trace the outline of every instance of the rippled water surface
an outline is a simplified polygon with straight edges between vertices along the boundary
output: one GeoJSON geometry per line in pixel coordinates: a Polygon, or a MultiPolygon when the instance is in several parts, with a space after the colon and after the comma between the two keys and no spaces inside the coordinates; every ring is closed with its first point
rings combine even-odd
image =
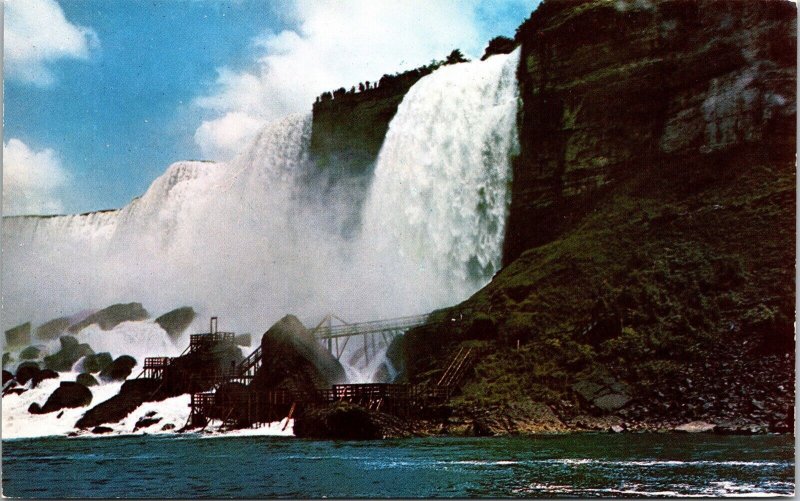
{"type": "Polygon", "coordinates": [[[794,494],[794,439],[787,436],[755,436],[745,437],[668,434],[573,434],[522,438],[437,438],[352,442],[327,442],[275,437],[132,436],[127,437],[26,439],[3,441],[3,495],[10,496],[60,498],[67,497],[179,497],[249,498],[270,497],[541,497],[774,495],[785,496],[794,494]]]}

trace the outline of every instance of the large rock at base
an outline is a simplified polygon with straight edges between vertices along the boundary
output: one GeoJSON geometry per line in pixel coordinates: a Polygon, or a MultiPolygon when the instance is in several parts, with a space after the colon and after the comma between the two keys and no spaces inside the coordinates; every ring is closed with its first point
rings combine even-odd
{"type": "Polygon", "coordinates": [[[52,355],[44,357],[44,363],[46,368],[60,372],[70,371],[75,363],[82,357],[95,353],[87,343],[80,344],[77,339],[71,336],[65,336],[60,338],[61,348],[58,352],[52,355]]]}
{"type": "Polygon", "coordinates": [[[30,406],[29,412],[35,414],[41,414],[53,412],[66,408],[84,407],[90,404],[92,400],[92,394],[90,390],[81,384],[73,382],[62,382],[60,386],[52,393],[46,402],[42,407],[35,403],[30,406]]]}
{"type": "Polygon", "coordinates": [[[177,338],[187,329],[194,319],[196,314],[192,307],[181,307],[164,314],[156,318],[155,322],[159,324],[168,334],[173,339],[177,338]]]}
{"type": "Polygon", "coordinates": [[[36,387],[40,382],[46,379],[58,379],[59,377],[58,373],[52,370],[48,369],[44,369],[39,371],[31,378],[32,383],[31,387],[36,387]]]}
{"type": "Polygon", "coordinates": [[[5,331],[6,343],[6,347],[20,347],[31,343],[31,323],[27,322],[12,328],[5,331]]]}
{"type": "Polygon", "coordinates": [[[346,376],[343,368],[339,361],[319,344],[315,338],[294,315],[288,315],[271,327],[262,337],[261,347],[263,359],[261,368],[256,374],[251,386],[254,391],[274,389],[286,389],[299,392],[312,392],[319,388],[324,388],[346,381],[346,376]]]}
{"type": "Polygon", "coordinates": [[[69,332],[75,333],[92,324],[98,324],[101,329],[106,330],[112,329],[119,324],[126,321],[132,321],[143,320],[149,318],[149,314],[143,307],[141,303],[129,303],[127,304],[115,304],[92,314],[79,322],[72,325],[68,328],[69,332]]]}
{"type": "Polygon", "coordinates": [[[413,431],[407,423],[395,417],[344,402],[339,402],[326,407],[306,410],[299,413],[295,418],[293,430],[296,437],[305,438],[351,440],[368,440],[395,437],[405,437],[413,435],[413,431]]]}
{"type": "Polygon", "coordinates": [[[102,371],[112,364],[114,360],[109,352],[104,352],[86,356],[83,360],[81,368],[83,372],[92,373],[96,373],[102,371]]]}
{"type": "Polygon", "coordinates": [[[133,368],[136,364],[136,360],[132,357],[127,355],[122,355],[116,359],[109,365],[100,372],[100,379],[104,381],[124,381],[131,373],[133,368]]]}
{"type": "Polygon", "coordinates": [[[37,362],[22,362],[17,369],[15,379],[20,385],[24,385],[41,371],[41,370],[37,362]]]}
{"type": "Polygon", "coordinates": [[[42,353],[42,349],[37,346],[29,346],[23,350],[22,350],[19,356],[21,360],[34,360],[39,359],[42,353]]]}
{"type": "Polygon", "coordinates": [[[2,370],[2,384],[5,385],[6,383],[14,378],[13,374],[11,372],[4,370],[2,370]]]}
{"type": "Polygon", "coordinates": [[[620,409],[627,405],[631,400],[629,394],[630,390],[629,386],[610,377],[606,376],[592,379],[585,379],[578,381],[572,385],[572,388],[588,407],[595,412],[604,413],[612,412],[620,409]]]}
{"type": "Polygon", "coordinates": [[[91,374],[87,373],[81,373],[76,377],[76,382],[83,385],[87,387],[97,386],[99,384],[97,380],[91,374]]]}
{"type": "Polygon", "coordinates": [[[159,391],[160,381],[152,379],[136,379],[127,381],[121,386],[120,393],[88,410],[76,423],[76,427],[84,429],[91,428],[104,424],[118,422],[132,412],[143,403],[149,401],[160,400],[164,398],[163,394],[159,391]]]}
{"type": "Polygon", "coordinates": [[[70,319],[66,317],[63,317],[51,320],[37,327],[35,331],[35,337],[40,340],[49,340],[58,338],[70,325],[70,319]]]}

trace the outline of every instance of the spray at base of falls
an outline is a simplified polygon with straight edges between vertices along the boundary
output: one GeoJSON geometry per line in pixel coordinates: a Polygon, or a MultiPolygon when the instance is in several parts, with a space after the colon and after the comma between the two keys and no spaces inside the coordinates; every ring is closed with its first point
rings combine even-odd
{"type": "MultiPolygon", "coordinates": [[[[100,308],[116,302],[139,301],[158,314],[186,304],[198,310],[198,322],[190,330],[203,331],[204,318],[219,313],[228,329],[259,333],[290,311],[311,325],[328,310],[352,321],[379,319],[421,313],[460,302],[486,283],[499,268],[508,206],[511,158],[517,152],[516,123],[518,96],[515,74],[519,51],[481,61],[445,66],[418,81],[406,95],[390,125],[364,207],[360,232],[354,237],[344,237],[335,215],[348,213],[349,198],[322,202],[313,198],[319,187],[309,186],[308,144],[311,131],[311,114],[291,116],[265,127],[250,149],[229,163],[178,162],[157,179],[144,195],[119,210],[78,216],[4,218],[3,223],[3,295],[5,328],[31,320],[35,324],[87,308],[100,308]]],[[[372,359],[369,368],[357,367],[350,373],[358,380],[369,380],[380,363],[372,359]]],[[[126,347],[103,346],[104,350],[126,354],[126,347]]],[[[87,331],[87,335],[98,340],[104,333],[87,331]]],[[[166,348],[157,340],[152,350],[166,348]]]]}

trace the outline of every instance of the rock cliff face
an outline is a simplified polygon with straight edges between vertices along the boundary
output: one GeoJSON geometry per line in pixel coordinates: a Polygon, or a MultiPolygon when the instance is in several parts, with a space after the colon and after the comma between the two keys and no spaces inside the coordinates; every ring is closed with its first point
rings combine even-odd
{"type": "Polygon", "coordinates": [[[575,2],[544,2],[516,33],[523,55],[518,73],[523,109],[520,125],[521,154],[515,166],[511,214],[506,242],[505,260],[508,264],[527,249],[553,240],[575,225],[615,187],[650,166],[661,176],[682,176],[689,182],[709,163],[717,168],[706,170],[716,175],[730,174],[729,158],[743,147],[756,148],[769,142],[772,154],[790,157],[794,154],[794,138],[796,54],[795,7],[791,2],[674,0],[654,2],[599,1],[575,2]]]}
{"type": "Polygon", "coordinates": [[[519,76],[522,107],[519,124],[521,150],[515,164],[511,208],[504,253],[505,268],[483,289],[457,308],[439,313],[468,319],[438,333],[433,325],[408,333],[404,347],[407,377],[413,382],[434,378],[450,352],[466,341],[481,346],[483,353],[456,404],[458,416],[478,415],[481,408],[510,409],[522,400],[545,404],[568,428],[670,428],[700,419],[722,430],[789,430],[793,421],[796,60],[796,6],[789,2],[754,2],[665,0],[644,2],[544,2],[517,31],[522,53],[519,76]],[[604,385],[614,388],[613,406],[584,390],[604,385]]]}

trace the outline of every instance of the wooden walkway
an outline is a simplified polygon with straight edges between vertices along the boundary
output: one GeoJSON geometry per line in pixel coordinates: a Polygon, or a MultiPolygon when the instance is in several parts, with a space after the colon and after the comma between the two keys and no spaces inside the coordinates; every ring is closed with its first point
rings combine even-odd
{"type": "MultiPolygon", "coordinates": [[[[192,394],[190,424],[195,427],[206,427],[211,420],[220,420],[225,426],[238,427],[256,426],[280,420],[295,412],[298,407],[303,408],[326,406],[336,402],[344,402],[408,419],[414,419],[424,414],[426,410],[446,402],[460,385],[475,360],[475,354],[471,348],[462,348],[453,354],[438,381],[432,385],[386,384],[349,384],[335,385],[328,389],[319,389],[311,393],[300,393],[283,390],[261,392],[249,391],[249,386],[262,365],[264,357],[260,346],[237,365],[225,370],[211,369],[190,376],[191,388],[208,388],[192,394]]],[[[357,336],[395,336],[426,322],[427,315],[341,325],[332,325],[324,320],[312,331],[317,339],[324,343],[344,339],[339,354],[345,349],[347,339],[357,336]]],[[[190,345],[184,353],[207,353],[219,343],[234,342],[234,333],[216,331],[216,318],[213,317],[209,333],[190,335],[190,345]]],[[[176,358],[162,357],[148,357],[139,376],[163,381],[176,358]]]]}

